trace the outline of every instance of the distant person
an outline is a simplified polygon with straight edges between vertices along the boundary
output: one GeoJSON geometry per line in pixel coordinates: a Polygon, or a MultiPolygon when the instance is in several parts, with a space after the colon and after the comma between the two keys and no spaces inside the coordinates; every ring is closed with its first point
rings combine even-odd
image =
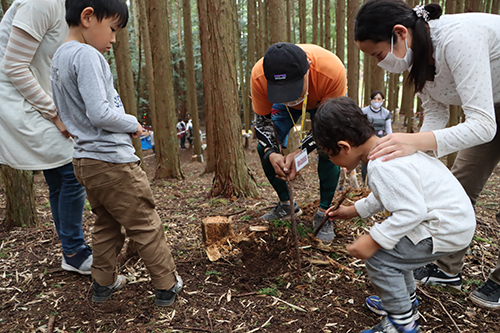
{"type": "MultiPolygon", "coordinates": [[[[381,139],[370,154],[369,159],[376,159],[383,156],[384,161],[411,154],[417,151],[431,151],[439,158],[458,151],[458,155],[451,171],[464,187],[472,203],[475,204],[480,193],[491,174],[500,161],[500,135],[497,135],[500,112],[500,16],[482,13],[470,13],[451,15],[442,15],[442,8],[437,4],[420,5],[412,9],[402,0],[370,0],[362,6],[356,17],[355,36],[358,45],[363,52],[376,58],[379,66],[390,72],[399,73],[409,70],[409,82],[413,83],[422,101],[425,116],[419,133],[393,133],[381,139]],[[465,115],[465,122],[446,128],[450,105],[461,105],[465,115]]],[[[462,280],[461,275],[466,249],[415,271],[415,278],[422,283],[443,284],[461,288],[462,280]]],[[[487,281],[470,295],[470,299],[478,305],[489,308],[500,308],[500,256],[497,265],[487,281]]],[[[500,214],[496,221],[500,224],[500,214]]]]}
{"type": "Polygon", "coordinates": [[[385,162],[380,158],[373,160],[368,159],[371,149],[382,139],[375,135],[374,127],[353,100],[347,97],[341,97],[324,102],[316,114],[316,120],[313,124],[313,135],[318,146],[328,153],[333,163],[352,171],[362,160],[368,165],[369,186],[372,191],[369,196],[358,201],[352,206],[341,206],[334,212],[331,207],[327,212],[331,219],[348,219],[358,216],[366,218],[384,210],[388,216],[385,220],[372,226],[368,233],[356,239],[347,249],[352,256],[364,260],[370,281],[378,296],[370,296],[367,306],[376,312],[383,309],[385,316],[379,324],[363,333],[420,333],[416,296],[416,286],[413,276],[413,270],[437,259],[464,249],[468,246],[473,237],[476,223],[473,208],[462,186],[442,162],[422,152],[418,152],[385,162]]]}
{"type": "Polygon", "coordinates": [[[138,251],[148,270],[155,289],[155,305],[167,306],[173,303],[183,284],[176,272],[175,264],[165,238],[162,223],[155,209],[154,198],[146,175],[140,166],[140,160],[135,154],[132,138],[140,137],[143,130],[135,116],[126,114],[119,96],[113,85],[113,76],[109,66],[102,53],[109,51],[116,40],[117,31],[126,26],[128,18],[127,4],[122,0],[66,0],[66,19],[70,27],[68,38],[54,55],[51,74],[55,102],[61,119],[75,138],[74,164],[76,177],[85,186],[92,210],[96,217],[92,235],[93,239],[94,259],[92,266],[93,290],[92,301],[103,302],[109,299],[114,292],[122,288],[126,283],[125,277],[116,273],[117,257],[122,248],[125,236],[122,232],[122,226],[129,238],[135,241],[138,251]]]}
{"type": "MultiPolygon", "coordinates": [[[[287,147],[289,131],[294,128],[299,118],[304,119],[309,111],[313,124],[316,110],[327,98],[344,96],[347,92],[345,67],[335,54],[317,45],[303,44],[278,43],[271,46],[253,68],[251,76],[251,96],[256,118],[254,126],[259,142],[257,148],[265,174],[279,197],[279,201],[273,209],[261,217],[266,220],[289,219],[293,208],[296,216],[302,215],[302,211],[296,202],[291,203],[286,181],[286,174],[292,181],[296,175],[294,157],[305,149],[308,154],[317,148],[311,135],[303,137],[299,149],[285,157],[280,154],[280,143],[283,148],[287,147]]],[[[318,168],[320,199],[320,205],[313,219],[314,229],[322,222],[326,210],[330,205],[335,193],[340,173],[339,167],[334,165],[322,151],[318,150],[319,157],[318,168]]],[[[334,239],[332,223],[327,223],[318,234],[318,238],[326,243],[334,239]]]]}
{"type": "Polygon", "coordinates": [[[61,267],[65,270],[85,275],[91,274],[92,250],[86,243],[82,227],[82,217],[86,194],[83,186],[79,184],[74,174],[72,162],[73,142],[68,131],[59,118],[53,101],[49,75],[52,57],[56,49],[62,44],[68,33],[68,27],[64,19],[65,15],[64,1],[44,0],[15,0],[0,22],[0,129],[2,133],[0,141],[0,164],[7,165],[19,170],[42,170],[49,189],[50,206],[56,230],[62,245],[62,258],[61,267]]]}
{"type": "Polygon", "coordinates": [[[180,148],[184,150],[185,149],[186,149],[185,145],[186,137],[186,125],[182,118],[178,118],[178,121],[176,125],[177,133],[178,138],[180,138],[180,148]]]}
{"type": "Polygon", "coordinates": [[[190,147],[193,147],[194,138],[193,131],[193,127],[192,120],[193,119],[189,118],[186,124],[186,131],[187,139],[189,143],[190,147]]]}
{"type": "MultiPolygon", "coordinates": [[[[367,115],[368,118],[372,123],[374,127],[376,136],[381,137],[392,133],[392,119],[390,111],[383,107],[383,104],[385,100],[384,94],[380,91],[375,91],[371,94],[370,101],[370,105],[363,108],[362,112],[367,115]]],[[[362,173],[362,177],[363,183],[366,183],[366,178],[367,170],[366,165],[362,161],[361,165],[362,173]]]]}

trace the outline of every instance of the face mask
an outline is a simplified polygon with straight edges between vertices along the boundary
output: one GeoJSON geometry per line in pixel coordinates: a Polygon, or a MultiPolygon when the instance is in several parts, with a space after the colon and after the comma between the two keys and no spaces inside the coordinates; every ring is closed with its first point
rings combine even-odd
{"type": "Polygon", "coordinates": [[[399,58],[394,55],[393,50],[393,40],[391,37],[391,52],[387,54],[387,55],[383,60],[378,63],[378,66],[389,72],[394,73],[401,73],[407,70],[411,67],[413,59],[413,52],[410,47],[409,49],[407,44],[407,40],[405,38],[406,52],[404,58],[399,58]]]}
{"type": "Polygon", "coordinates": [[[371,104],[372,108],[377,110],[382,106],[383,102],[373,102],[372,100],[371,104]]]}
{"type": "Polygon", "coordinates": [[[282,103],[284,105],[290,107],[296,106],[302,103],[308,95],[309,76],[308,73],[309,73],[308,71],[304,79],[305,81],[306,79],[306,93],[302,96],[296,100],[294,101],[282,103]]]}

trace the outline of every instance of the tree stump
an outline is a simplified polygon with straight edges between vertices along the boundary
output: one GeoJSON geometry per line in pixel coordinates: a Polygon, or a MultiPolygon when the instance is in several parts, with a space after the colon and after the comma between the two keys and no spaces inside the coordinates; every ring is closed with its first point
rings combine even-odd
{"type": "Polygon", "coordinates": [[[222,256],[219,249],[232,235],[232,230],[230,220],[227,218],[222,216],[206,217],[202,222],[202,241],[206,248],[207,255],[211,261],[216,261],[222,256]]]}

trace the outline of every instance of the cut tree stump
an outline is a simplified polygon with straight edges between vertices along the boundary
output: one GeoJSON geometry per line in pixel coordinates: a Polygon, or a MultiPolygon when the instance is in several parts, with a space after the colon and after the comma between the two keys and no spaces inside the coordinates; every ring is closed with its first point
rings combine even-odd
{"type": "Polygon", "coordinates": [[[221,216],[206,217],[202,222],[202,241],[206,248],[207,255],[211,261],[216,261],[223,255],[220,253],[220,249],[223,245],[233,234],[230,221],[227,217],[221,216]]]}

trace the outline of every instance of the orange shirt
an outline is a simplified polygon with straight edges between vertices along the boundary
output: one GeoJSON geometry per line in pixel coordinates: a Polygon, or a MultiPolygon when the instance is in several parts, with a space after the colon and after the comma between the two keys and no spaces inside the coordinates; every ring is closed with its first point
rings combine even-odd
{"type": "MultiPolygon", "coordinates": [[[[319,46],[311,44],[296,44],[305,51],[310,62],[309,73],[309,81],[307,109],[310,110],[318,108],[326,99],[345,96],[347,92],[346,75],[346,71],[344,65],[336,55],[329,51],[319,46]]],[[[267,95],[267,81],[264,75],[263,64],[263,57],[253,67],[251,75],[251,95],[254,112],[260,115],[268,115],[271,111],[272,105],[269,101],[267,95]]],[[[302,109],[302,104],[292,107],[295,109],[302,109]]]]}

